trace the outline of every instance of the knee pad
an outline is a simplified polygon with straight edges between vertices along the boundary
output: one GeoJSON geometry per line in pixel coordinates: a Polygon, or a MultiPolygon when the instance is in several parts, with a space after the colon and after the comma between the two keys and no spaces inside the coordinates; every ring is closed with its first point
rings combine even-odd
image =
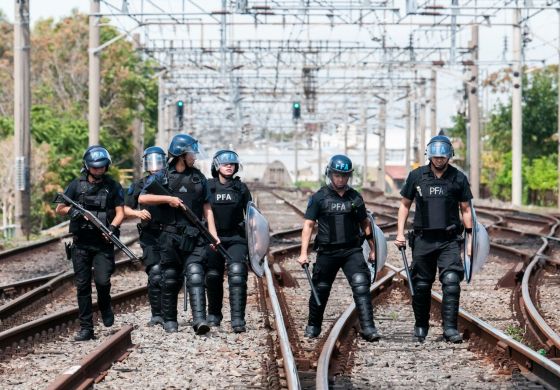
{"type": "Polygon", "coordinates": [[[355,295],[363,295],[369,293],[369,287],[370,281],[366,274],[364,273],[357,273],[352,276],[351,280],[351,284],[352,290],[355,295]]]}
{"type": "Polygon", "coordinates": [[[201,264],[194,263],[187,266],[187,277],[188,283],[190,287],[194,287],[203,286],[204,282],[204,270],[201,264]]]}
{"type": "Polygon", "coordinates": [[[417,280],[414,285],[415,289],[416,292],[419,293],[430,294],[432,285],[432,283],[430,283],[424,280],[417,280]]]}
{"type": "Polygon", "coordinates": [[[452,271],[448,271],[443,275],[441,279],[442,287],[443,292],[450,294],[456,294],[460,293],[460,283],[461,279],[458,273],[452,271]]]}
{"type": "Polygon", "coordinates": [[[160,267],[159,264],[155,264],[157,265],[152,266],[149,271],[148,274],[148,281],[150,285],[156,287],[160,286],[162,279],[162,272],[160,267]]]}
{"type": "Polygon", "coordinates": [[[233,263],[228,266],[228,275],[229,281],[232,286],[241,286],[246,284],[247,280],[247,266],[243,263],[233,263]]]}
{"type": "Polygon", "coordinates": [[[207,271],[206,276],[206,283],[207,285],[220,284],[223,280],[223,276],[218,270],[214,269],[211,269],[207,271]]]}

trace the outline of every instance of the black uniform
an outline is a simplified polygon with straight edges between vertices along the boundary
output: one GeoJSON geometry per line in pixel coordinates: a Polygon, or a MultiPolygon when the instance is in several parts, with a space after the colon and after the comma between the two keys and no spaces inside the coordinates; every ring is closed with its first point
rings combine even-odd
{"type": "MultiPolygon", "coordinates": [[[[209,199],[211,203],[216,225],[217,232],[221,242],[232,258],[232,263],[227,264],[228,270],[228,281],[230,294],[231,322],[233,328],[245,326],[245,311],[247,295],[247,284],[248,270],[246,260],[248,250],[244,224],[244,213],[247,203],[252,200],[249,188],[237,178],[222,184],[216,177],[208,180],[209,199]]],[[[208,318],[212,325],[219,325],[222,318],[223,282],[225,263],[224,257],[212,250],[208,250],[208,270],[206,276],[206,281],[208,300],[208,318]]]]}
{"type": "MultiPolygon", "coordinates": [[[[138,228],[140,235],[140,242],[143,252],[143,261],[145,266],[145,270],[148,275],[148,295],[150,303],[152,315],[152,321],[158,318],[163,318],[161,306],[161,284],[160,249],[159,242],[163,221],[160,208],[152,205],[140,205],[140,209],[146,209],[150,214],[152,218],[148,221],[143,221],[138,224],[138,228]]],[[[135,209],[139,207],[138,198],[144,186],[144,179],[140,179],[133,183],[129,188],[125,204],[130,208],[135,209]]]]}
{"type": "MultiPolygon", "coordinates": [[[[111,312],[110,277],[115,267],[113,244],[107,241],[102,235],[101,231],[82,217],[70,222],[69,232],[73,234],[72,260],[75,276],[80,324],[82,329],[93,330],[93,321],[91,289],[92,269],[98,297],[98,304],[101,314],[111,312]]],[[[115,208],[124,205],[124,197],[123,190],[120,184],[104,174],[100,183],[89,183],[85,174],[71,182],[65,191],[67,196],[91,212],[102,222],[109,226],[115,216],[115,208]]]]}
{"type": "Polygon", "coordinates": [[[459,306],[460,290],[460,282],[463,278],[463,268],[460,252],[460,235],[462,231],[462,225],[459,216],[459,202],[468,202],[472,197],[468,181],[464,174],[450,164],[440,179],[435,177],[429,164],[411,171],[401,191],[402,196],[410,200],[415,200],[414,232],[410,241],[413,259],[411,274],[415,291],[413,306],[417,327],[429,328],[430,305],[431,301],[430,292],[438,268],[443,291],[442,317],[445,329],[457,329],[457,315],[459,306]]]}
{"type": "Polygon", "coordinates": [[[360,194],[350,187],[341,198],[336,191],[325,185],[309,199],[308,205],[304,219],[318,221],[318,232],[315,238],[315,247],[318,251],[316,264],[314,264],[312,281],[319,296],[321,306],[317,305],[314,299],[309,298],[309,314],[308,325],[320,330],[326,305],[332,285],[341,267],[352,289],[353,295],[359,315],[360,324],[364,335],[376,333],[373,318],[373,309],[369,290],[370,286],[370,272],[364,259],[361,246],[363,239],[360,235],[360,222],[368,218],[364,202],[360,194]]]}
{"type": "MultiPolygon", "coordinates": [[[[196,331],[201,323],[206,321],[206,298],[204,285],[206,256],[206,244],[198,229],[189,222],[182,211],[178,208],[174,208],[166,204],[157,205],[162,219],[161,233],[159,242],[161,250],[160,264],[162,275],[162,311],[165,322],[177,322],[177,297],[181,286],[182,274],[186,275],[189,295],[193,318],[193,325],[196,331]]],[[[203,212],[203,205],[209,202],[207,191],[207,181],[204,175],[197,169],[191,167],[180,173],[172,166],[169,171],[167,184],[162,183],[172,195],[180,198],[187,207],[191,209],[198,218],[202,220],[203,212]]],[[[141,194],[149,193],[145,187],[141,194]]],[[[146,180],[148,186],[150,180],[146,180]]]]}

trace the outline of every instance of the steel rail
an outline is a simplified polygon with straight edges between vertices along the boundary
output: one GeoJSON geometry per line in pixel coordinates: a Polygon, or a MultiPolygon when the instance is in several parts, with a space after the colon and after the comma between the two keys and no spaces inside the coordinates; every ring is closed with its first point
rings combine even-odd
{"type": "MultiPolygon", "coordinates": [[[[48,315],[10,329],[0,332],[0,354],[8,354],[15,353],[23,345],[34,341],[48,335],[52,332],[73,324],[78,318],[78,307],[72,308],[48,315]]],[[[120,293],[112,296],[112,304],[115,306],[122,305],[147,294],[147,286],[141,286],[120,293]]],[[[98,309],[98,303],[94,300],[92,308],[94,312],[98,309]]]]}
{"type": "Polygon", "coordinates": [[[69,233],[64,233],[64,234],[53,237],[40,240],[34,241],[25,245],[20,246],[0,252],[0,261],[17,254],[30,250],[35,249],[49,245],[57,242],[63,239],[70,237],[72,235],[69,233]]]}
{"type": "Polygon", "coordinates": [[[122,359],[129,349],[133,346],[131,338],[131,333],[133,329],[133,325],[126,325],[106,340],[83,358],[78,365],[74,365],[68,368],[62,373],[55,378],[47,388],[47,390],[63,390],[84,389],[93,386],[95,378],[102,372],[107,370],[115,361],[122,359]]]}
{"type": "Polygon", "coordinates": [[[290,342],[280,305],[274,284],[272,274],[268,265],[268,261],[265,256],[264,268],[267,284],[267,290],[274,315],[274,322],[279,340],[284,369],[286,376],[287,385],[290,390],[301,389],[298,372],[294,356],[292,351],[290,342]]]}
{"type": "MultiPolygon", "coordinates": [[[[67,283],[71,282],[74,277],[74,271],[72,270],[63,273],[53,274],[53,277],[40,286],[29,291],[5,304],[0,307],[0,324],[8,318],[24,308],[27,307],[41,298],[51,294],[56,289],[67,283]]],[[[116,269],[123,268],[134,264],[134,261],[127,258],[119,261],[115,262],[116,269]]],[[[124,244],[130,245],[140,239],[137,237],[129,240],[124,244]]],[[[120,250],[115,250],[115,255],[121,252],[120,250]]]]}
{"type": "MultiPolygon", "coordinates": [[[[341,335],[349,331],[356,313],[356,307],[353,301],[344,312],[340,316],[332,327],[323,347],[317,363],[316,380],[316,389],[321,390],[329,390],[329,370],[331,366],[331,360],[336,349],[339,343],[338,342],[341,335]]],[[[373,284],[370,289],[370,293],[386,288],[393,283],[394,278],[399,272],[395,270],[392,270],[373,284]]]]}

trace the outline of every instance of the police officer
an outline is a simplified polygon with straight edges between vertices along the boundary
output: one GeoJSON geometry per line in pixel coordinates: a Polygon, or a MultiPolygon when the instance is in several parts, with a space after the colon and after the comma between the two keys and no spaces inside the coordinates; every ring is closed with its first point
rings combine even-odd
{"type": "MultiPolygon", "coordinates": [[[[161,307],[161,278],[160,255],[159,240],[163,219],[161,213],[161,208],[157,206],[142,206],[138,208],[138,198],[143,188],[146,177],[135,181],[128,189],[124,210],[127,217],[135,217],[141,220],[138,228],[140,235],[140,244],[143,250],[143,260],[148,278],[148,294],[151,310],[151,318],[148,323],[148,326],[163,325],[163,317],[161,307]]],[[[166,163],[166,154],[162,148],[155,146],[146,148],[143,154],[143,168],[145,173],[149,175],[160,174],[165,175],[166,163]]]]}
{"type": "Polygon", "coordinates": [[[398,213],[398,231],[395,244],[399,247],[406,246],[404,230],[411,204],[415,200],[414,231],[409,233],[409,241],[411,245],[413,258],[411,273],[415,293],[412,302],[415,318],[414,336],[420,341],[424,341],[428,333],[431,297],[431,287],[435,279],[437,266],[443,291],[442,314],[444,339],[453,343],[462,343],[462,337],[456,328],[460,294],[460,282],[463,278],[463,268],[460,255],[459,236],[462,232],[462,225],[459,216],[459,208],[462,213],[464,226],[468,234],[469,252],[472,229],[472,221],[470,207],[472,196],[468,181],[464,174],[448,163],[454,152],[450,141],[445,135],[439,135],[432,138],[427,145],[426,154],[429,163],[411,171],[401,191],[402,198],[398,213]]]}
{"type": "Polygon", "coordinates": [[[205,265],[206,244],[198,229],[190,223],[181,210],[184,206],[190,208],[199,219],[206,218],[210,233],[217,238],[214,219],[207,191],[207,179],[194,165],[197,156],[202,154],[202,149],[197,140],[187,134],[179,134],[173,137],[168,150],[169,176],[154,175],[149,178],[139,198],[139,203],[148,206],[158,206],[162,214],[162,222],[160,240],[161,254],[160,263],[162,279],[162,309],[165,331],[170,332],[177,332],[177,298],[181,285],[181,274],[186,275],[193,320],[192,324],[196,334],[201,335],[207,333],[210,329],[206,321],[205,265]],[[172,196],[151,194],[149,190],[150,179],[157,180],[168,189],[172,196]]]}
{"type": "Polygon", "coordinates": [[[321,305],[317,305],[314,299],[309,298],[309,318],[305,333],[305,337],[314,338],[320,334],[324,311],[336,275],[341,267],[351,286],[355,303],[358,311],[362,337],[368,341],[378,340],[380,336],[374,324],[370,288],[371,280],[370,271],[364,259],[361,246],[363,239],[360,235],[360,227],[364,233],[371,250],[368,261],[375,262],[375,250],[373,232],[368,219],[364,202],[360,194],[348,185],[353,171],[351,159],[344,155],[334,155],[330,160],[326,169],[327,184],[314,194],[309,200],[302,232],[301,254],[298,260],[302,266],[308,263],[308,247],[316,220],[318,224],[318,232],[315,238],[315,249],[317,249],[317,259],[313,269],[312,282],[318,294],[321,305]]]}
{"type": "MultiPolygon", "coordinates": [[[[101,314],[103,323],[107,328],[114,324],[114,316],[111,306],[110,287],[111,289],[110,277],[115,268],[113,244],[102,234],[100,230],[87,221],[76,208],[63,204],[58,204],[56,210],[59,215],[69,215],[71,219],[69,230],[73,235],[72,260],[76,283],[80,325],[80,329],[74,339],[80,341],[94,339],[91,287],[92,269],[98,297],[98,304],[101,314]]],[[[78,178],[71,181],[65,191],[66,195],[86,209],[90,211],[116,235],[119,236],[119,227],[124,217],[123,205],[124,201],[124,194],[121,185],[106,174],[111,163],[110,155],[106,149],[98,145],[88,147],[83,156],[83,164],[82,175],[78,178]]]]}
{"type": "MultiPolygon", "coordinates": [[[[228,273],[229,295],[231,314],[231,326],[235,333],[245,332],[245,312],[247,296],[247,286],[248,270],[246,260],[248,250],[244,224],[244,214],[247,203],[252,200],[250,192],[247,187],[239,178],[233,176],[238,172],[240,164],[238,154],[231,150],[221,150],[214,154],[211,169],[212,178],[208,182],[208,189],[218,235],[222,244],[230,255],[232,262],[227,264],[228,273]]],[[[223,282],[225,263],[225,258],[215,251],[208,250],[208,270],[206,274],[206,281],[208,300],[208,321],[210,326],[219,326],[222,320],[223,282]]]]}

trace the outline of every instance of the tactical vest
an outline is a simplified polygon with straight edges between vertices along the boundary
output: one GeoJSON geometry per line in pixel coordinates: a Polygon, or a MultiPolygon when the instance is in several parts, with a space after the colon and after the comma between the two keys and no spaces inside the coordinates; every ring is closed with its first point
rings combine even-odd
{"type": "MultiPolygon", "coordinates": [[[[164,217],[162,208],[157,205],[150,205],[138,204],[140,210],[147,210],[150,214],[152,218],[148,221],[141,221],[140,223],[142,227],[150,228],[150,225],[158,226],[164,223],[164,217]]],[[[137,201],[141,191],[144,187],[145,183],[145,178],[139,180],[136,185],[138,189],[134,191],[135,200],[137,204],[137,201]]]]}
{"type": "MultiPolygon", "coordinates": [[[[203,207],[205,196],[203,182],[205,179],[204,175],[196,168],[188,168],[183,172],[170,172],[168,176],[169,181],[167,186],[172,196],[180,198],[187,207],[191,209],[198,218],[202,220],[203,212],[203,207]]],[[[190,225],[184,214],[179,208],[175,208],[165,205],[162,209],[163,224],[183,225],[190,225]]]]}
{"type": "Polygon", "coordinates": [[[211,194],[211,203],[218,235],[234,235],[242,232],[242,224],[244,220],[244,216],[245,204],[243,204],[245,191],[239,179],[235,178],[229,186],[222,185],[216,177],[208,181],[208,187],[211,194]]]}
{"type": "Polygon", "coordinates": [[[458,209],[458,198],[460,189],[456,179],[457,177],[457,171],[451,172],[444,178],[437,178],[431,174],[430,166],[423,167],[421,178],[417,183],[415,200],[416,206],[414,221],[414,228],[421,230],[444,230],[454,224],[459,230],[460,224],[458,209]]]}
{"type": "Polygon", "coordinates": [[[334,191],[326,187],[321,190],[325,197],[320,200],[320,211],[318,219],[318,232],[315,239],[319,245],[332,245],[349,246],[358,245],[360,232],[359,223],[357,216],[357,210],[363,203],[363,199],[356,191],[351,189],[346,192],[344,197],[342,198],[334,191]]]}
{"type": "MultiPolygon", "coordinates": [[[[114,208],[108,209],[108,199],[110,192],[110,187],[106,178],[103,178],[102,182],[98,183],[91,183],[88,181],[86,176],[81,176],[78,183],[79,193],[77,201],[80,205],[91,212],[103,223],[108,227],[114,218],[116,213],[114,208]]],[[[80,220],[72,221],[70,223],[69,231],[74,234],[83,233],[89,230],[98,230],[93,225],[83,218],[78,219],[80,220]]]]}

